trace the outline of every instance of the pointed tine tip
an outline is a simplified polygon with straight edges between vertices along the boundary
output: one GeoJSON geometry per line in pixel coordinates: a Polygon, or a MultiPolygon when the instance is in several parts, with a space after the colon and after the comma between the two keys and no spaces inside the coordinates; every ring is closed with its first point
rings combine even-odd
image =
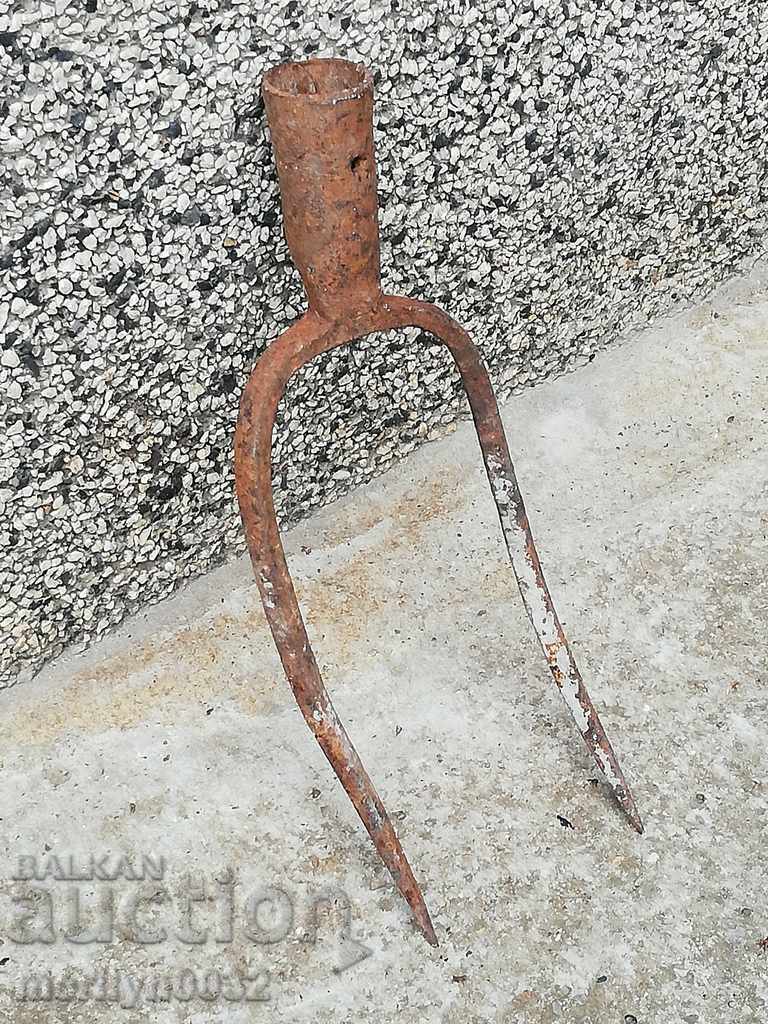
{"type": "Polygon", "coordinates": [[[405,877],[401,874],[399,878],[395,876],[398,888],[405,899],[412,913],[414,922],[430,945],[434,947],[438,947],[438,940],[425,902],[419,886],[412,874],[407,861],[403,858],[405,862],[405,877]]]}
{"type": "Polygon", "coordinates": [[[426,906],[422,903],[421,907],[417,910],[414,906],[412,908],[417,925],[427,941],[433,947],[438,947],[439,943],[426,906]]]}
{"type": "Polygon", "coordinates": [[[639,834],[643,834],[644,827],[633,796],[614,752],[603,730],[596,712],[590,701],[590,709],[592,721],[592,727],[588,733],[584,734],[584,738],[608,786],[630,822],[632,828],[639,834]],[[603,737],[604,745],[597,739],[601,733],[603,737]]]}
{"type": "Polygon", "coordinates": [[[609,782],[610,787],[627,818],[632,828],[639,834],[644,834],[644,826],[633,797],[622,775],[620,775],[621,783],[617,784],[613,782],[609,782]]]}
{"type": "Polygon", "coordinates": [[[644,832],[644,827],[643,823],[633,799],[631,795],[627,791],[627,798],[626,802],[622,802],[622,805],[633,829],[641,836],[644,832]]]}
{"type": "Polygon", "coordinates": [[[632,828],[639,834],[644,834],[644,826],[634,799],[613,751],[610,747],[606,752],[595,742],[592,736],[585,737],[603,777],[626,816],[632,828]],[[606,767],[605,760],[607,761],[608,771],[606,767]]]}
{"type": "Polygon", "coordinates": [[[429,944],[436,948],[439,944],[425,901],[418,885],[410,872],[410,868],[408,867],[409,878],[405,885],[398,883],[398,887],[405,898],[411,910],[415,923],[429,944]]]}
{"type": "Polygon", "coordinates": [[[438,946],[438,941],[424,898],[392,824],[382,806],[381,813],[382,819],[378,829],[364,806],[361,816],[383,862],[393,879],[399,891],[407,903],[412,913],[415,923],[429,944],[434,947],[438,946]]]}

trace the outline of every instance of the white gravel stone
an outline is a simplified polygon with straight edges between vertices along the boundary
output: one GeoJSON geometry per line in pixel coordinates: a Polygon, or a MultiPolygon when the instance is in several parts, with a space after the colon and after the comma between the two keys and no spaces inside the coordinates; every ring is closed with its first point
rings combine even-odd
{"type": "Polygon", "coordinates": [[[0,364],[5,367],[10,368],[17,368],[20,364],[19,354],[13,349],[5,349],[0,355],[0,364]]]}

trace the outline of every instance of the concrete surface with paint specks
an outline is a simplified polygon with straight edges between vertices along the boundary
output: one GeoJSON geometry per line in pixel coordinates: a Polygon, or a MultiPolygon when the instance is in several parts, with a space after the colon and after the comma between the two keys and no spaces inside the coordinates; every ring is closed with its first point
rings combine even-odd
{"type": "Polygon", "coordinates": [[[733,283],[703,306],[601,355],[589,367],[518,397],[504,409],[510,443],[549,584],[582,671],[638,799],[648,833],[636,837],[609,799],[554,687],[515,588],[470,424],[288,533],[286,544],[312,641],[332,697],[395,822],[430,908],[442,945],[434,951],[418,936],[372,846],[292,701],[246,563],[228,566],[131,622],[83,658],[61,660],[31,685],[3,693],[0,876],[0,1019],[19,1022],[144,1022],[347,1021],[465,1024],[660,1024],[755,1024],[768,1018],[768,959],[758,945],[768,934],[768,779],[766,774],[768,494],[764,445],[768,384],[768,292],[761,277],[733,283]],[[54,943],[21,945],[10,938],[18,857],[85,856],[106,853],[166,857],[166,903],[143,907],[144,918],[168,929],[166,942],[74,944],[63,938],[65,891],[79,886],[86,907],[104,884],[123,898],[136,882],[45,882],[56,911],[54,943]],[[66,1003],[16,1003],[13,994],[30,971],[99,970],[143,979],[159,972],[246,970],[266,970],[268,1002],[66,1003]],[[215,942],[213,904],[194,903],[195,927],[210,929],[206,942],[187,945],[178,938],[178,906],[189,885],[201,884],[210,897],[225,866],[236,873],[233,941],[215,942]],[[280,942],[255,942],[243,933],[243,901],[264,886],[280,886],[293,908],[293,924],[280,942]],[[328,888],[347,895],[353,910],[350,937],[330,912],[312,943],[306,908],[328,888]]]}

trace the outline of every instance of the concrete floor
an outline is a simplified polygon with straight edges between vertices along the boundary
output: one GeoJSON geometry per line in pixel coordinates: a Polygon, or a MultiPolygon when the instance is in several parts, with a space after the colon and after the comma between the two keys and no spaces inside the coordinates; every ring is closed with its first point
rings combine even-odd
{"type": "Polygon", "coordinates": [[[548,579],[589,688],[636,793],[647,827],[641,838],[630,830],[599,780],[547,672],[513,584],[470,424],[426,448],[386,476],[289,532],[287,551],[328,688],[392,816],[425,893],[442,945],[434,951],[422,940],[292,700],[244,561],[212,574],[84,655],[61,660],[35,681],[2,694],[0,1021],[37,1022],[369,1021],[624,1024],[764,1022],[768,1017],[768,908],[767,647],[768,491],[764,445],[768,383],[768,288],[758,275],[723,289],[712,301],[601,355],[591,366],[515,398],[504,410],[510,441],[548,579]],[[32,971],[60,980],[69,967],[85,982],[100,973],[106,987],[44,1002],[18,999],[32,971]],[[128,858],[116,880],[75,881],[51,877],[110,854],[100,871],[114,873],[119,853],[128,858]],[[165,859],[165,879],[142,883],[127,877],[147,855],[165,859]],[[211,989],[229,976],[228,999],[185,998],[208,970],[211,989]],[[47,875],[30,904],[19,903],[30,883],[11,880],[31,865],[47,875]],[[152,985],[168,982],[171,1001],[152,1004],[152,985]],[[64,934],[77,892],[84,918],[64,934]],[[231,980],[238,971],[254,979],[241,988],[231,980]],[[85,941],[93,924],[104,941],[85,941]],[[52,941],[22,945],[34,933],[52,941]]]}

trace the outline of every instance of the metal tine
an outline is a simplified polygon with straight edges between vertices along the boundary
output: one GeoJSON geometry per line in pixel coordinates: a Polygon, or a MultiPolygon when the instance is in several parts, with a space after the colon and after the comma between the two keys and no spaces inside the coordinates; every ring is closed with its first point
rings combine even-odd
{"type": "Polygon", "coordinates": [[[525,608],[546,658],[553,678],[574,721],[610,788],[637,833],[643,833],[643,825],[632,794],[581,676],[559,619],[546,583],[512,462],[504,429],[491,383],[479,352],[467,333],[443,311],[430,304],[389,298],[390,305],[401,304],[409,320],[443,340],[448,346],[460,371],[472,412],[489,482],[496,506],[509,557],[525,608]]]}
{"type": "Polygon", "coordinates": [[[510,560],[525,608],[565,704],[611,790],[636,831],[642,834],[643,825],[632,794],[579,671],[550,595],[534,542],[524,504],[508,452],[484,452],[485,464],[510,560]]]}
{"type": "Polygon", "coordinates": [[[437,946],[437,939],[425,902],[387,812],[329,698],[309,641],[285,557],[275,513],[271,479],[271,442],[276,408],[288,379],[299,363],[316,351],[346,341],[346,332],[332,331],[308,315],[269,347],[255,367],[243,393],[235,438],[235,475],[237,492],[252,564],[268,623],[287,677],[304,718],[347,793],[395,883],[413,912],[415,921],[429,943],[437,946]]]}

